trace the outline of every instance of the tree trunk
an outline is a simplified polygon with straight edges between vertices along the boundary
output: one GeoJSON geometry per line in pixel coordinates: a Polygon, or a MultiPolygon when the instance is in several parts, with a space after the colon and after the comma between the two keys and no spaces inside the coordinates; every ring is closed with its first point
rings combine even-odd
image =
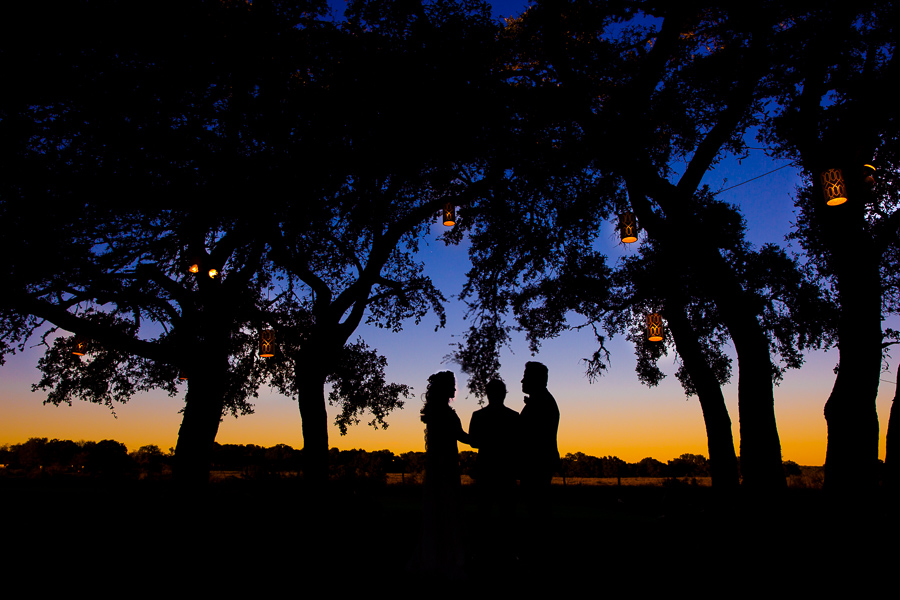
{"type": "Polygon", "coordinates": [[[854,350],[845,348],[849,345],[842,340],[839,371],[824,410],[828,431],[825,470],[825,489],[831,492],[856,494],[861,492],[872,493],[877,485],[877,467],[879,426],[876,409],[877,383],[880,369],[876,369],[874,385],[872,381],[871,365],[865,365],[863,356],[847,357],[854,350]]]}
{"type": "Polygon", "coordinates": [[[707,433],[712,485],[718,491],[729,493],[737,489],[739,484],[739,472],[734,447],[731,423],[720,386],[715,375],[702,351],[697,336],[677,302],[675,307],[666,311],[666,319],[675,342],[679,354],[697,392],[702,411],[707,433]]]}
{"type": "Polygon", "coordinates": [[[743,487],[754,492],[768,492],[786,489],[786,479],[783,467],[781,449],[774,410],[774,368],[771,357],[768,337],[752,308],[748,307],[745,295],[724,264],[724,260],[716,251],[716,262],[720,268],[711,270],[712,276],[707,279],[709,292],[715,300],[734,344],[738,362],[738,393],[740,432],[740,469],[743,487]]]}
{"type": "Polygon", "coordinates": [[[749,333],[749,339],[743,339],[745,334],[732,335],[739,361],[738,397],[741,438],[741,471],[744,487],[753,491],[774,491],[786,488],[786,479],[783,468],[781,448],[774,410],[774,393],[773,368],[767,340],[761,331],[749,333]]]}
{"type": "MultiPolygon", "coordinates": [[[[773,372],[768,337],[736,274],[717,248],[710,246],[686,233],[692,230],[692,222],[675,210],[659,231],[647,229],[660,243],[663,251],[674,257],[689,253],[699,271],[705,273],[700,282],[706,294],[715,302],[736,349],[738,360],[739,413],[741,437],[741,452],[740,471],[744,488],[760,492],[781,490],[787,487],[774,412],[774,389],[773,372]]],[[[639,183],[633,198],[646,198],[639,183]]],[[[641,181],[638,171],[629,182],[629,192],[633,181],[641,181]]],[[[632,206],[641,207],[640,203],[632,199],[632,206]]],[[[643,218],[644,222],[654,223],[653,219],[643,218]]],[[[677,197],[672,206],[678,206],[677,197]]]]}
{"type": "Polygon", "coordinates": [[[769,339],[740,284],[719,252],[708,251],[708,275],[704,280],[708,293],[715,301],[734,345],[738,361],[738,396],[740,431],[740,470],[743,487],[754,492],[768,492],[786,489],[780,442],[774,411],[774,370],[770,352],[769,339]]]}
{"type": "Polygon", "coordinates": [[[177,483],[190,487],[202,487],[208,483],[209,479],[212,451],[223,411],[228,370],[227,352],[221,351],[228,346],[222,344],[214,354],[213,348],[203,348],[198,352],[199,358],[193,362],[188,371],[188,391],[185,397],[185,406],[176,446],[173,476],[177,483]]]}
{"type": "MultiPolygon", "coordinates": [[[[835,383],[824,410],[828,431],[825,471],[825,489],[840,496],[859,497],[860,493],[873,493],[877,485],[877,471],[879,427],[876,406],[882,359],[881,298],[880,275],[877,258],[871,255],[867,241],[856,236],[844,219],[841,233],[833,230],[834,254],[840,303],[840,313],[838,325],[839,367],[835,383]]],[[[833,229],[837,229],[837,223],[832,221],[833,229]]],[[[858,207],[847,207],[859,211],[858,207]]]]}
{"type": "Polygon", "coordinates": [[[302,352],[295,363],[296,388],[298,395],[298,401],[302,424],[303,446],[304,480],[315,486],[322,486],[328,480],[328,459],[329,455],[328,434],[328,423],[324,391],[325,381],[329,372],[326,360],[312,352],[302,352]]]}
{"type": "Polygon", "coordinates": [[[886,448],[884,465],[885,469],[885,477],[888,490],[892,496],[892,500],[900,485],[900,475],[897,463],[897,447],[896,432],[900,422],[900,415],[897,419],[893,418],[898,415],[898,401],[900,398],[900,373],[896,373],[894,378],[897,379],[895,390],[895,395],[892,403],[886,435],[886,448]]]}

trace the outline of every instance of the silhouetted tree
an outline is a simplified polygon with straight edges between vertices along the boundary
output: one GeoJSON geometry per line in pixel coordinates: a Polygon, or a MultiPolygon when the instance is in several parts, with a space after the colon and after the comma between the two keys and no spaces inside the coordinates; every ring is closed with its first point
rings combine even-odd
{"type": "Polygon", "coordinates": [[[708,476],[710,471],[709,462],[706,457],[701,455],[687,454],[682,454],[678,458],[668,461],[667,468],[667,472],[670,477],[699,477],[708,476]]]}
{"type": "Polygon", "coordinates": [[[132,473],[136,467],[134,460],[128,455],[126,445],[113,440],[102,440],[98,442],[83,442],[79,459],[79,467],[87,474],[94,477],[109,478],[119,478],[132,473]]]}
{"type": "Polygon", "coordinates": [[[800,467],[796,462],[788,460],[783,462],[783,464],[786,476],[798,476],[802,475],[802,471],[800,467]]]}
{"type": "Polygon", "coordinates": [[[78,454],[82,452],[81,446],[69,440],[64,440],[41,438],[31,438],[24,443],[11,446],[10,453],[14,468],[22,468],[28,471],[39,470],[46,473],[51,473],[55,471],[70,471],[76,466],[78,454]]]}
{"type": "MultiPolygon", "coordinates": [[[[265,245],[255,239],[249,191],[265,177],[265,155],[274,145],[267,137],[272,107],[283,99],[284,83],[311,61],[302,51],[317,31],[319,3],[178,3],[175,11],[114,2],[70,3],[49,14],[35,14],[41,7],[18,7],[13,22],[22,24],[4,43],[4,64],[17,64],[2,106],[3,152],[15,175],[4,179],[2,191],[3,249],[13,266],[5,282],[12,292],[3,299],[5,339],[24,340],[42,320],[93,340],[95,352],[84,372],[77,374],[77,365],[43,363],[52,401],[67,401],[73,394],[108,403],[127,398],[134,390],[161,386],[172,394],[177,373],[188,375],[188,391],[176,455],[176,476],[188,482],[202,482],[208,475],[210,451],[224,409],[246,413],[258,382],[253,369],[253,337],[245,330],[258,313],[261,294],[272,282],[264,267],[265,245]],[[17,53],[33,35],[32,23],[48,36],[46,45],[26,57],[17,53]],[[45,226],[32,206],[60,207],[66,221],[45,226]],[[143,22],[140,35],[109,22],[143,22]],[[23,234],[31,254],[10,256],[9,251],[21,246],[23,234]],[[31,86],[34,72],[47,72],[40,86],[31,86]],[[203,272],[189,274],[186,267],[196,258],[203,272]],[[104,390],[104,377],[113,377],[113,385],[104,390]],[[49,234],[44,247],[35,239],[49,234]]],[[[54,355],[65,355],[64,339],[54,355]]]]}
{"type": "MultiPolygon", "coordinates": [[[[492,44],[496,28],[484,2],[430,2],[394,3],[359,1],[349,3],[340,46],[335,52],[329,73],[321,73],[324,99],[316,123],[340,122],[342,127],[326,134],[328,144],[316,149],[316,162],[327,161],[328,187],[313,207],[289,198],[275,203],[265,241],[270,244],[275,268],[286,277],[291,294],[282,305],[288,321],[299,316],[305,321],[302,340],[291,341],[285,357],[291,370],[276,380],[279,389],[298,398],[302,420],[307,476],[324,481],[329,453],[324,385],[354,371],[356,375],[336,384],[329,400],[342,406],[336,422],[342,433],[364,410],[373,413],[372,425],[385,425],[384,416],[408,396],[409,387],[383,383],[383,362],[367,346],[348,342],[362,321],[397,331],[408,319],[417,322],[431,309],[444,324],[443,296],[422,273],[422,265],[412,259],[422,236],[444,204],[466,205],[485,190],[490,177],[485,154],[492,136],[504,126],[495,116],[490,74],[492,44]]],[[[299,114],[299,119],[314,119],[310,114],[299,114]]]]}
{"type": "Polygon", "coordinates": [[[157,445],[144,445],[128,455],[137,465],[146,476],[154,478],[159,478],[162,474],[164,469],[168,463],[168,458],[157,445]]]}
{"type": "MultiPolygon", "coordinates": [[[[330,400],[342,404],[341,430],[370,409],[380,425],[408,388],[384,383],[384,359],[360,344],[345,344],[367,310],[371,319],[390,327],[432,305],[439,311],[441,298],[397,244],[415,249],[414,231],[444,200],[428,197],[406,217],[388,210],[375,216],[375,229],[366,226],[381,194],[400,207],[417,194],[430,194],[425,184],[386,183],[381,139],[407,127],[395,113],[379,131],[347,102],[369,93],[396,92],[387,82],[379,82],[380,89],[355,87],[361,77],[379,81],[367,68],[394,55],[412,61],[412,50],[366,53],[387,38],[373,33],[371,47],[351,48],[361,31],[344,31],[317,19],[324,9],[322,2],[184,3],[175,19],[163,9],[139,16],[153,36],[130,36],[98,24],[139,18],[128,5],[113,3],[74,3],[48,23],[61,35],[17,68],[12,85],[16,92],[3,103],[4,155],[21,176],[4,181],[0,209],[3,252],[20,249],[4,282],[14,292],[2,300],[3,350],[16,350],[44,320],[93,340],[93,353],[82,364],[69,355],[72,339],[57,339],[41,365],[50,401],[59,403],[77,396],[107,404],[128,399],[135,391],[161,387],[174,395],[176,375],[187,375],[188,393],[176,454],[176,476],[197,482],[207,479],[212,445],[224,410],[246,414],[262,377],[294,381],[284,389],[300,397],[311,470],[323,474],[327,436],[323,390],[325,379],[337,382],[330,400]],[[284,335],[294,370],[282,362],[260,363],[255,356],[256,334],[265,325],[284,335]],[[43,67],[66,75],[58,82],[29,89],[28,77],[43,67]],[[348,271],[368,246],[361,281],[342,290],[348,271]],[[40,203],[63,207],[59,217],[37,226],[40,203]],[[253,200],[261,195],[273,199],[269,207],[253,200]]],[[[27,29],[14,35],[3,59],[17,59],[14,40],[28,38],[27,29]]],[[[49,24],[25,10],[21,21],[49,24]]],[[[437,176],[446,186],[454,178],[443,174],[437,176]]]]}
{"type": "MultiPolygon", "coordinates": [[[[470,372],[469,357],[486,354],[496,365],[497,345],[509,337],[501,318],[523,287],[554,295],[534,310],[525,327],[539,322],[531,341],[559,333],[567,309],[588,316],[586,326],[595,326],[607,312],[655,307],[674,324],[673,337],[683,361],[680,379],[687,389],[702,394],[713,463],[722,465],[723,484],[734,486],[736,473],[730,425],[718,388],[728,371],[718,349],[725,330],[737,349],[743,475],[746,486],[760,490],[784,488],[779,439],[775,422],[773,386],[783,368],[800,365],[803,349],[820,343],[822,328],[785,309],[790,298],[799,305],[822,305],[812,285],[801,289],[795,263],[774,247],[755,251],[744,242],[740,216],[700,187],[701,178],[725,152],[741,152],[744,131],[755,123],[762,100],[771,94],[768,67],[774,62],[769,42],[783,34],[787,15],[783,6],[721,8],[636,2],[619,5],[547,2],[537,4],[506,29],[511,48],[506,59],[508,82],[520,92],[517,114],[528,115],[517,134],[523,154],[509,176],[507,190],[478,207],[472,254],[474,266],[467,293],[477,293],[476,329],[470,336],[476,347],[491,347],[493,352],[460,351],[459,359],[470,372]],[[635,290],[621,303],[610,292],[610,270],[591,247],[601,221],[630,205],[649,236],[655,261],[642,267],[659,278],[658,285],[635,290]],[[716,322],[702,326],[689,316],[714,305],[716,322]],[[679,176],[672,172],[675,161],[686,162],[679,176]]],[[[648,346],[638,349],[640,371],[652,383],[659,350],[648,346]]],[[[603,370],[606,349],[598,331],[599,350],[588,365],[595,374],[603,370]]],[[[491,371],[491,360],[483,360],[481,370],[491,371]]]]}
{"type": "Polygon", "coordinates": [[[661,477],[664,473],[666,465],[660,461],[649,457],[647,457],[637,463],[635,471],[635,476],[640,477],[661,477]]]}
{"type": "Polygon", "coordinates": [[[895,394],[892,402],[886,439],[885,459],[884,464],[887,482],[891,494],[896,494],[898,489],[900,489],[900,469],[897,464],[898,443],[896,439],[898,429],[900,429],[900,425],[894,417],[900,409],[898,406],[900,398],[900,377],[895,385],[895,394]]]}
{"type": "Polygon", "coordinates": [[[767,127],[767,137],[781,156],[797,159],[802,166],[808,185],[795,197],[799,213],[793,237],[801,243],[822,280],[830,283],[841,311],[837,323],[839,357],[833,389],[825,405],[828,434],[825,487],[847,498],[864,498],[874,489],[877,479],[879,428],[875,404],[885,342],[897,333],[881,329],[884,315],[898,312],[898,252],[900,221],[898,182],[897,106],[883,92],[900,74],[900,60],[896,52],[897,25],[900,9],[896,2],[866,2],[847,4],[827,2],[797,17],[779,52],[778,72],[784,73],[776,114],[767,127]],[[842,170],[846,203],[828,207],[823,194],[822,173],[837,168],[842,170]],[[867,172],[866,163],[876,166],[877,172],[867,172]]]}
{"type": "Polygon", "coordinates": [[[408,452],[400,455],[400,458],[403,462],[404,481],[407,481],[405,474],[410,476],[410,481],[421,480],[424,475],[425,463],[425,452],[408,452]]]}

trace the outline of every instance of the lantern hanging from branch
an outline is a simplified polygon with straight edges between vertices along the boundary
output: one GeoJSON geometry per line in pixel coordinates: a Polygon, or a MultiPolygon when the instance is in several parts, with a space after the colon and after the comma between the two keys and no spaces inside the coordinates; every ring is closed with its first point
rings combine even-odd
{"type": "Polygon", "coordinates": [[[265,358],[273,357],[275,349],[275,339],[274,330],[270,329],[265,329],[260,331],[259,338],[259,356],[265,358]]]}
{"type": "Polygon", "coordinates": [[[443,224],[448,227],[451,227],[455,225],[455,207],[452,202],[447,202],[444,207],[443,212],[443,224]]]}
{"type": "Polygon", "coordinates": [[[200,266],[201,262],[199,258],[195,256],[190,259],[188,263],[188,271],[193,274],[197,274],[200,270],[200,266]]]}
{"type": "Polygon", "coordinates": [[[211,268],[208,272],[209,278],[214,279],[220,275],[218,274],[220,274],[218,270],[214,268],[211,268]]]}
{"type": "Polygon", "coordinates": [[[875,186],[875,180],[874,176],[876,169],[873,165],[869,164],[864,164],[864,181],[868,188],[871,189],[875,186]]]}
{"type": "Polygon", "coordinates": [[[638,226],[635,215],[631,212],[624,212],[619,215],[619,223],[618,228],[621,240],[624,243],[632,243],[637,241],[638,226]]]}
{"type": "Polygon", "coordinates": [[[821,180],[823,191],[827,205],[832,206],[836,206],[845,203],[847,200],[846,188],[845,183],[841,169],[829,169],[821,174],[821,180]]]}
{"type": "Polygon", "coordinates": [[[650,313],[647,317],[647,340],[653,342],[658,342],[663,340],[663,328],[661,316],[657,313],[650,313]]]}
{"type": "Polygon", "coordinates": [[[74,340],[75,346],[72,353],[77,356],[83,356],[87,353],[88,345],[88,341],[86,337],[79,335],[75,335],[74,340]]]}

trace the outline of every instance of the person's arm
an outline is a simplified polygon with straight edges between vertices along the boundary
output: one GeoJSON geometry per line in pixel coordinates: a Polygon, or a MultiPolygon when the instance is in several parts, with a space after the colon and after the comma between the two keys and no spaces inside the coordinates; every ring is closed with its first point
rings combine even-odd
{"type": "Polygon", "coordinates": [[[476,448],[480,447],[480,441],[478,437],[480,430],[476,423],[480,420],[476,417],[476,413],[473,413],[472,418],[471,416],[468,436],[469,438],[467,442],[471,447],[476,448]]]}

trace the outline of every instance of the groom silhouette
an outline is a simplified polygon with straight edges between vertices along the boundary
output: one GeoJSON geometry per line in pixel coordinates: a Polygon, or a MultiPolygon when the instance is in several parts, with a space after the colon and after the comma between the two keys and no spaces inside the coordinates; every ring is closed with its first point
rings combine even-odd
{"type": "Polygon", "coordinates": [[[486,556],[500,557],[510,554],[512,533],[511,518],[515,496],[519,422],[519,414],[514,410],[505,406],[504,402],[507,392],[505,384],[500,379],[493,379],[486,386],[488,406],[474,412],[471,418],[469,429],[469,444],[478,449],[475,467],[476,492],[480,509],[478,528],[481,534],[479,546],[486,556]]]}
{"type": "Polygon", "coordinates": [[[515,463],[518,440],[518,431],[519,413],[503,405],[507,393],[506,386],[501,380],[493,379],[486,386],[488,405],[472,414],[469,429],[470,445],[478,449],[475,474],[477,484],[495,492],[515,486],[515,463]]]}
{"type": "Polygon", "coordinates": [[[527,362],[522,382],[522,391],[526,394],[525,405],[520,415],[523,440],[523,484],[527,487],[549,487],[553,475],[556,471],[560,460],[557,443],[557,436],[560,414],[558,406],[554,398],[547,389],[548,377],[548,368],[539,362],[527,362]]]}
{"type": "Polygon", "coordinates": [[[556,401],[547,389],[548,369],[541,362],[527,362],[522,382],[522,391],[526,394],[524,407],[520,415],[522,467],[521,484],[530,523],[523,532],[524,539],[531,547],[526,552],[539,553],[546,550],[550,524],[550,492],[552,477],[558,468],[560,460],[557,443],[557,436],[560,414],[556,401]]]}

